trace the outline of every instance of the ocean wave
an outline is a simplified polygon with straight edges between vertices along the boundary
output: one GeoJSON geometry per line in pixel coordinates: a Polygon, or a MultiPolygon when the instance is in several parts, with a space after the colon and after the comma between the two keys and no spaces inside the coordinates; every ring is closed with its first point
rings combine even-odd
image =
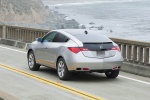
{"type": "Polygon", "coordinates": [[[103,1],[104,0],[100,1],[93,1],[89,2],[91,1],[87,1],[80,3],[79,2],[73,3],[63,3],[59,4],[49,5],[49,7],[56,6],[73,6],[84,5],[88,5],[102,3],[106,3],[119,2],[130,2],[143,1],[141,0],[107,0],[103,1]]]}

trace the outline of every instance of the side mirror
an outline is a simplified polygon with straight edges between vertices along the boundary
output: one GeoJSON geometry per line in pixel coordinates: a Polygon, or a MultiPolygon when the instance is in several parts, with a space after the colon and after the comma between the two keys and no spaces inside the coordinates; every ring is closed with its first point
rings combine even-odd
{"type": "Polygon", "coordinates": [[[38,42],[42,42],[42,38],[38,38],[36,39],[38,42]]]}

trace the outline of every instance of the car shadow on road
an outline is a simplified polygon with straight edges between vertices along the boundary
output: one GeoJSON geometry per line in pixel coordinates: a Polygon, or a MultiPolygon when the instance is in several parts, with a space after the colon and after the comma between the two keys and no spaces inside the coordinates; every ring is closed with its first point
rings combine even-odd
{"type": "Polygon", "coordinates": [[[58,78],[57,73],[58,72],[54,69],[47,67],[41,67],[39,70],[39,72],[52,76],[58,78]]]}
{"type": "Polygon", "coordinates": [[[70,81],[74,81],[87,82],[109,82],[112,81],[110,82],[117,81],[118,81],[118,78],[113,79],[107,78],[104,74],[100,73],[92,72],[94,73],[80,73],[72,76],[72,80],[70,81]]]}
{"type": "MultiPolygon", "coordinates": [[[[71,75],[71,79],[67,81],[80,82],[113,82],[120,81],[120,79],[119,78],[111,79],[106,77],[105,74],[101,73],[98,73],[95,72],[91,73],[74,73],[71,75]]],[[[49,75],[57,79],[59,79],[57,75],[57,71],[54,69],[49,68],[45,67],[41,67],[39,71],[42,73],[47,74],[45,75],[49,75]]]]}

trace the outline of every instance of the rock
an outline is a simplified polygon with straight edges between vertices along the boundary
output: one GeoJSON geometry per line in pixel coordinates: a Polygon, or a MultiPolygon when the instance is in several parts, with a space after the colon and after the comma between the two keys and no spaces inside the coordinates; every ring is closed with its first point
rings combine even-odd
{"type": "Polygon", "coordinates": [[[81,29],[86,29],[86,26],[85,25],[81,25],[81,29]]]}
{"type": "Polygon", "coordinates": [[[104,26],[100,26],[96,28],[99,30],[103,30],[104,26]]]}
{"type": "Polygon", "coordinates": [[[93,22],[88,23],[91,25],[96,24],[93,22]]]}
{"type": "Polygon", "coordinates": [[[114,32],[112,31],[114,30],[110,30],[110,33],[114,32]]]}
{"type": "Polygon", "coordinates": [[[59,9],[59,7],[55,7],[55,9],[59,9]]]}

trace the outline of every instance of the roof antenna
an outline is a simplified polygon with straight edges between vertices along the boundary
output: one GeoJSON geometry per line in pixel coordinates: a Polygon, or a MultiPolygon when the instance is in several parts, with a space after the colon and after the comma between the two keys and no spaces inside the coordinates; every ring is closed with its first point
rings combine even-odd
{"type": "Polygon", "coordinates": [[[88,33],[89,32],[85,30],[84,32],[87,36],[88,33]]]}

